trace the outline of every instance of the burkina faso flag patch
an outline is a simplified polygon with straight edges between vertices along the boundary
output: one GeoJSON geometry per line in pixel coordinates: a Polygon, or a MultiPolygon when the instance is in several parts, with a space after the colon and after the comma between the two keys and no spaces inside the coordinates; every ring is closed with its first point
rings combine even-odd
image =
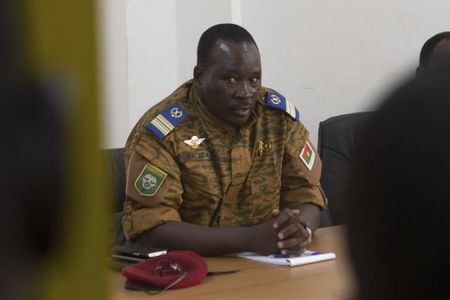
{"type": "Polygon", "coordinates": [[[315,159],[315,152],[308,141],[307,140],[303,148],[300,152],[299,157],[308,169],[309,170],[311,171],[313,167],[315,159]]]}

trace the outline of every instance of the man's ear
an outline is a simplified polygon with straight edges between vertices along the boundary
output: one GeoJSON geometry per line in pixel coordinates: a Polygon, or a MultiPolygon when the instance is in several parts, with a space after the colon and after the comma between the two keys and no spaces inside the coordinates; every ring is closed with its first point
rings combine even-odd
{"type": "Polygon", "coordinates": [[[201,85],[201,79],[203,72],[203,70],[201,66],[197,65],[194,68],[193,73],[194,83],[200,87],[201,85]]]}

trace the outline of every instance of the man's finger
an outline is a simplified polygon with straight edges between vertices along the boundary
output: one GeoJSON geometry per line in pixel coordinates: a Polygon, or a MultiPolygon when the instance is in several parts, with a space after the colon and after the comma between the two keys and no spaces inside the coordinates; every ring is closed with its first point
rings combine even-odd
{"type": "Polygon", "coordinates": [[[271,213],[272,218],[273,217],[277,217],[278,216],[280,212],[279,209],[273,209],[271,213]]]}
{"type": "Polygon", "coordinates": [[[298,243],[298,240],[295,240],[291,242],[279,242],[278,248],[281,254],[287,254],[300,255],[297,253],[303,253],[306,249],[309,244],[310,243],[306,242],[298,243]],[[289,243],[290,245],[291,243],[291,247],[287,247],[289,243]]]}
{"type": "Polygon", "coordinates": [[[299,244],[299,248],[302,249],[308,248],[306,247],[310,244],[309,240],[306,240],[304,241],[299,244]]]}
{"type": "Polygon", "coordinates": [[[283,240],[292,236],[302,229],[303,226],[301,224],[297,223],[292,223],[294,224],[291,224],[279,231],[277,236],[279,240],[283,240]]]}
{"type": "Polygon", "coordinates": [[[298,217],[298,221],[301,225],[302,223],[302,226],[306,227],[310,225],[309,224],[305,217],[303,216],[298,216],[297,219],[298,217]]]}
{"type": "Polygon", "coordinates": [[[302,242],[301,238],[295,237],[293,238],[292,238],[281,241],[278,242],[277,245],[279,249],[296,251],[297,250],[298,250],[300,245],[302,242]]]}
{"type": "Polygon", "coordinates": [[[276,219],[274,223],[273,222],[273,227],[276,229],[281,227],[294,216],[292,210],[288,209],[283,209],[276,219]]]}

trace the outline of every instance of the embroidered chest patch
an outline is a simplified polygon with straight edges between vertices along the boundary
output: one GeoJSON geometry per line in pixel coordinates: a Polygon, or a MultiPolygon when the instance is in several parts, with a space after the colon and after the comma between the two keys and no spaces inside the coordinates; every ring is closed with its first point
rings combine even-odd
{"type": "Polygon", "coordinates": [[[204,138],[198,138],[198,137],[194,135],[191,139],[187,140],[184,140],[184,143],[190,146],[194,149],[197,149],[200,144],[206,139],[204,138]]]}

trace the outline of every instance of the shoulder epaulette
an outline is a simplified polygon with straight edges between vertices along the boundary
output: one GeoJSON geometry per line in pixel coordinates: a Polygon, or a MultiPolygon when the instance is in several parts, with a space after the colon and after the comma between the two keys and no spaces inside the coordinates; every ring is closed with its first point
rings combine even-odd
{"type": "Polygon", "coordinates": [[[147,124],[146,127],[148,129],[161,140],[162,140],[177,126],[186,118],[188,114],[184,108],[179,104],[176,103],[171,105],[165,109],[147,124]]]}
{"type": "Polygon", "coordinates": [[[265,102],[267,106],[280,110],[288,114],[294,119],[298,121],[300,121],[300,114],[299,112],[292,103],[283,96],[280,94],[272,92],[267,92],[265,96],[265,102]]]}

